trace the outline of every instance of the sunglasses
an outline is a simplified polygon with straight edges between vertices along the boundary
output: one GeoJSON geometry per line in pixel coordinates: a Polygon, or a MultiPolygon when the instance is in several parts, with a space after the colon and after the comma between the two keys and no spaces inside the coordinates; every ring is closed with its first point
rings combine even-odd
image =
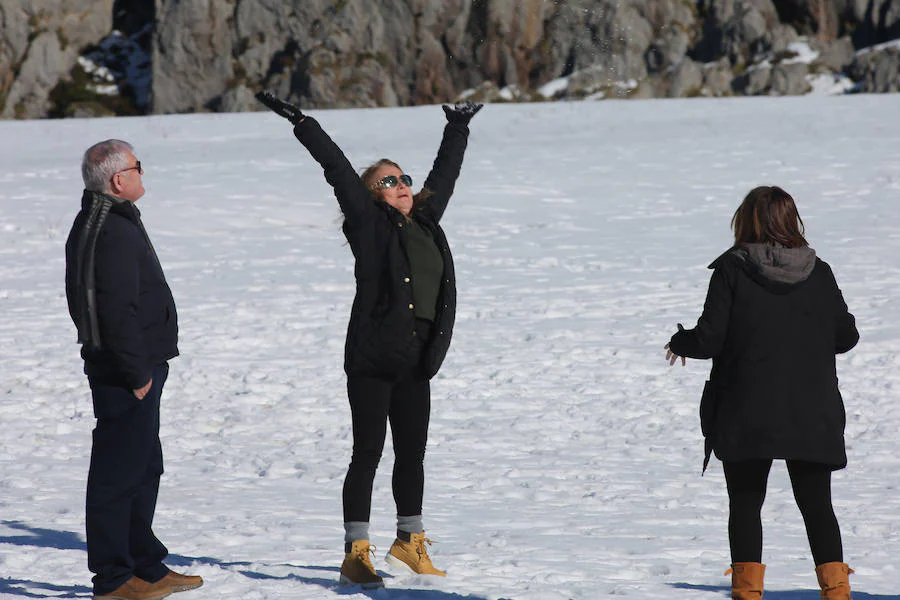
{"type": "Polygon", "coordinates": [[[408,187],[412,187],[412,177],[406,174],[402,174],[398,177],[394,175],[389,175],[377,181],[374,187],[377,189],[387,189],[395,187],[400,183],[402,183],[408,187]]]}
{"type": "Polygon", "coordinates": [[[144,172],[142,168],[141,161],[137,160],[135,166],[124,169],[120,171],[117,171],[116,174],[126,172],[132,170],[136,170],[141,174],[145,173],[144,172]]]}

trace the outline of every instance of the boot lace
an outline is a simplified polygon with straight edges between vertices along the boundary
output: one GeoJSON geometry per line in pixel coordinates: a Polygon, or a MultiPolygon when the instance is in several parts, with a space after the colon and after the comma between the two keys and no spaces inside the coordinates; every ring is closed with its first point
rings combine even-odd
{"type": "Polygon", "coordinates": [[[423,536],[417,540],[416,549],[417,554],[420,562],[424,562],[430,565],[431,563],[429,555],[425,544],[431,545],[434,544],[432,540],[423,536]]]}
{"type": "Polygon", "coordinates": [[[370,544],[364,548],[360,548],[357,553],[356,558],[362,562],[368,569],[374,573],[375,569],[370,556],[374,556],[376,551],[376,546],[370,544]]]}

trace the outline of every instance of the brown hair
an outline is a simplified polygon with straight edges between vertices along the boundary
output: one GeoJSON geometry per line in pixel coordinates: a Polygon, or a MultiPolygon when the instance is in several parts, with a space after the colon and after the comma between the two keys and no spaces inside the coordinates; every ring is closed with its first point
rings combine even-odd
{"type": "Polygon", "coordinates": [[[731,223],[735,238],[735,247],[743,244],[756,243],[778,244],[788,248],[795,248],[809,246],[804,236],[804,226],[792,197],[782,188],[775,186],[759,186],[750,191],[734,214],[731,223]]]}
{"type": "MultiPolygon", "coordinates": [[[[376,199],[380,200],[380,194],[378,189],[372,187],[377,183],[375,179],[375,175],[378,170],[385,166],[393,166],[402,172],[402,168],[396,163],[390,159],[382,158],[371,165],[364,170],[360,177],[363,183],[376,199]]],[[[434,193],[424,188],[413,196],[414,207],[419,201],[431,196],[434,193]]]]}

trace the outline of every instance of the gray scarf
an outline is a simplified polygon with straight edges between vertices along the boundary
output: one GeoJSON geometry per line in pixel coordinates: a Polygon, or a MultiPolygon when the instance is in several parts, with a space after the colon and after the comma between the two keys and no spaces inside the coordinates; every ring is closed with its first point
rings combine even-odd
{"type": "Polygon", "coordinates": [[[76,271],[77,293],[81,302],[80,318],[76,322],[78,333],[78,342],[93,348],[101,348],[101,343],[96,303],[95,274],[95,250],[99,234],[113,205],[128,201],[109,194],[85,190],[82,198],[91,200],[90,206],[87,210],[87,216],[82,227],[77,248],[76,271]]]}

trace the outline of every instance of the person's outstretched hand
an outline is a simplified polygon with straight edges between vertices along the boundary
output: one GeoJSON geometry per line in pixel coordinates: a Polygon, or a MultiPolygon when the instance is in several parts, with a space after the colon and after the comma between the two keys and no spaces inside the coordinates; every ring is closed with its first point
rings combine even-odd
{"type": "Polygon", "coordinates": [[[443,105],[442,107],[446,115],[448,122],[458,124],[467,125],[472,118],[483,106],[483,104],[469,101],[461,103],[457,103],[453,105],[443,105]]]}
{"type": "MultiPolygon", "coordinates": [[[[686,357],[675,354],[671,349],[669,342],[663,347],[666,351],[666,361],[669,362],[670,367],[674,365],[679,358],[680,358],[683,367],[686,366],[686,357]]],[[[685,330],[681,323],[677,323],[678,332],[685,330]]]]}
{"type": "Polygon", "coordinates": [[[305,117],[299,107],[284,101],[278,98],[268,90],[264,90],[254,95],[258,100],[275,113],[285,118],[295,125],[304,119],[305,117]]]}
{"type": "Polygon", "coordinates": [[[670,348],[668,343],[663,347],[666,351],[666,359],[670,367],[674,365],[679,358],[680,358],[682,366],[686,366],[686,359],[684,356],[680,356],[674,353],[670,348]]]}

